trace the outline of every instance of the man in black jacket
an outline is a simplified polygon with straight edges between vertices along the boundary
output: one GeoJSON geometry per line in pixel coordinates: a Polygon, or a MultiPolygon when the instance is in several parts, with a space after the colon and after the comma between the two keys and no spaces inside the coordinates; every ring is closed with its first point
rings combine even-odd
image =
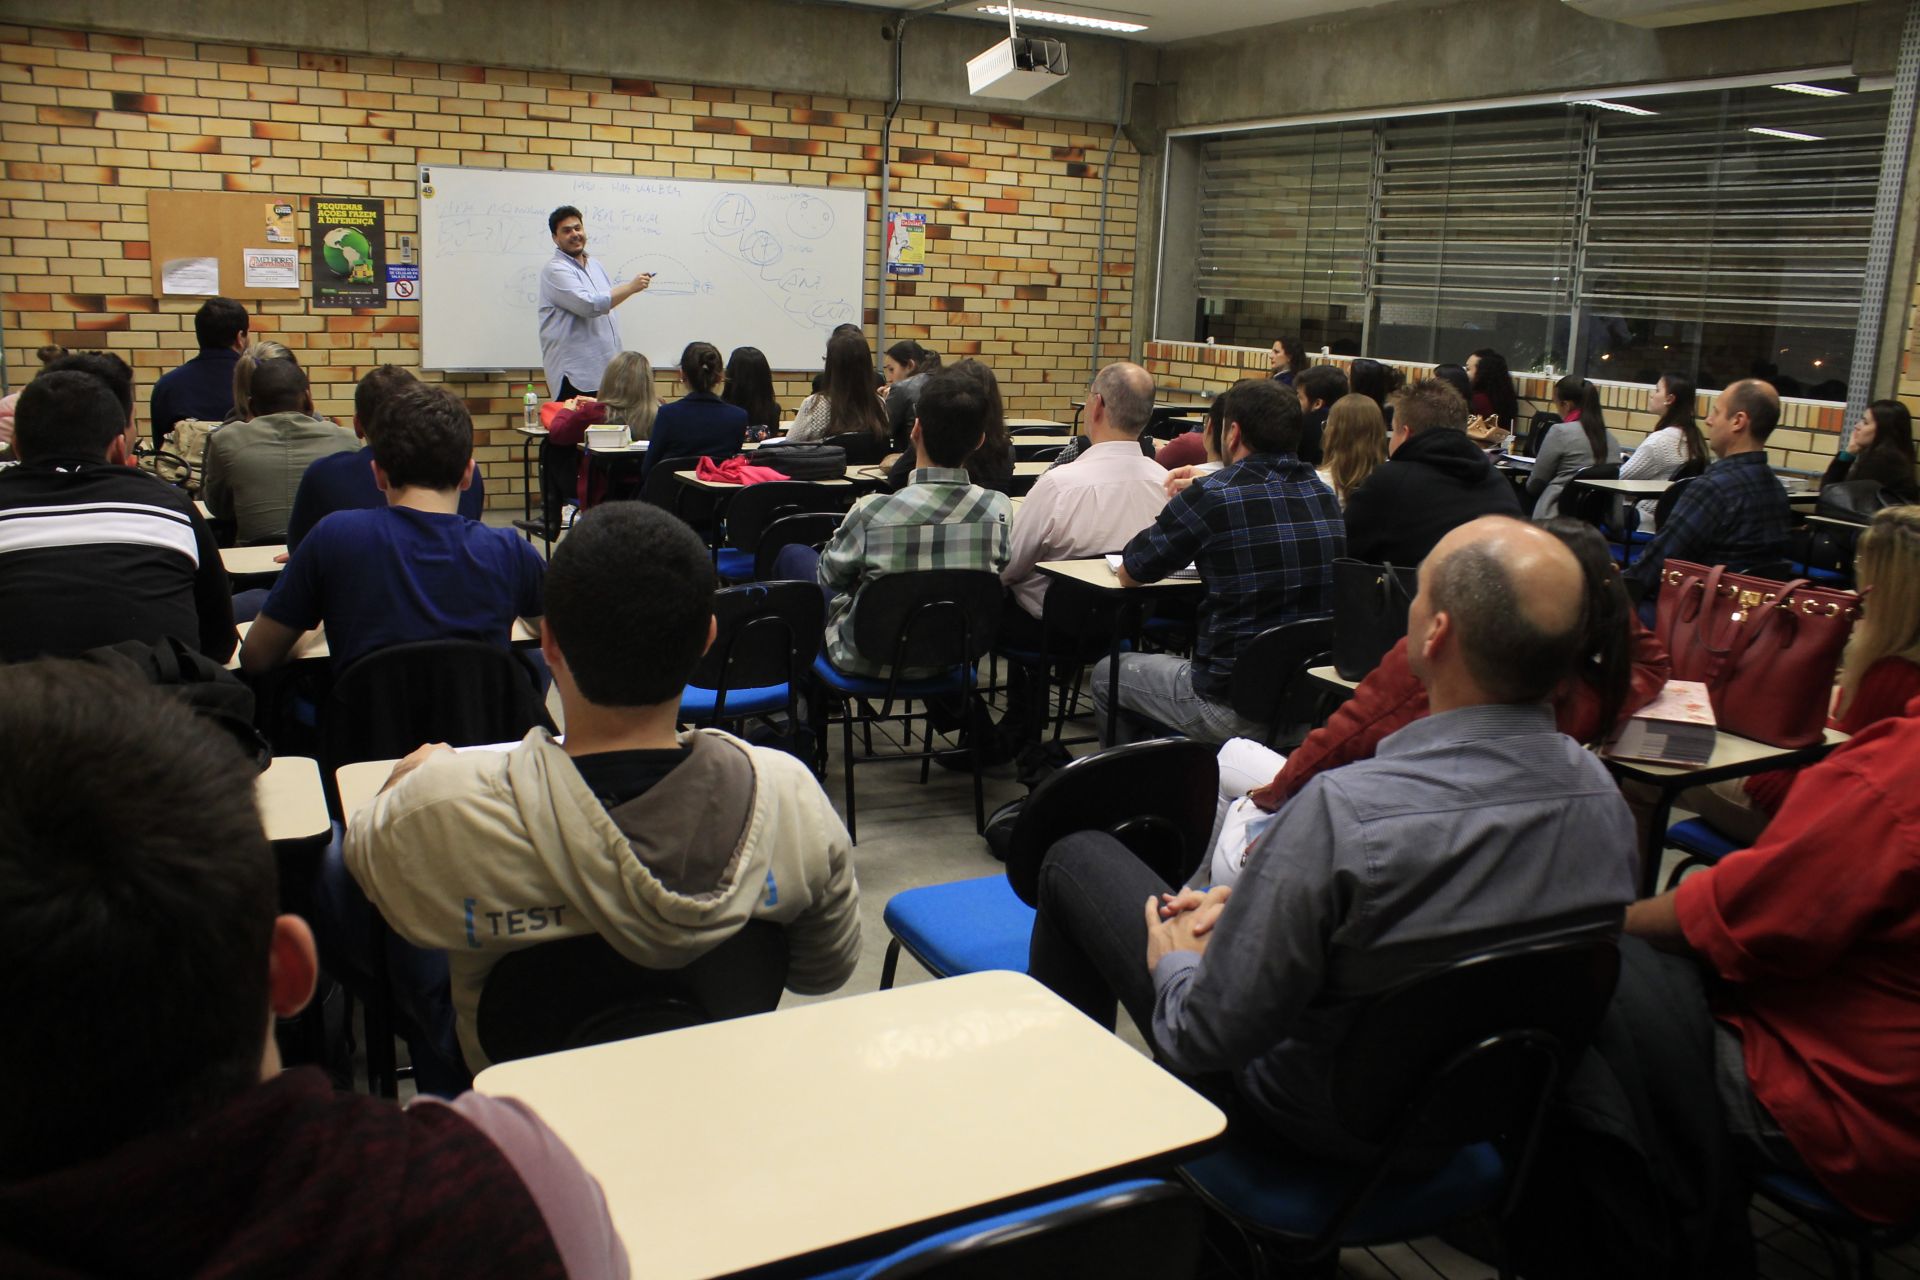
{"type": "Polygon", "coordinates": [[[1344,371],[1333,365],[1315,365],[1298,372],[1293,383],[1304,415],[1299,458],[1310,465],[1319,467],[1323,460],[1323,433],[1332,404],[1349,393],[1349,382],[1344,371]]]}
{"type": "Polygon", "coordinates": [[[1368,562],[1415,566],[1450,530],[1484,515],[1523,515],[1511,484],[1495,470],[1483,450],[1467,436],[1468,405],[1451,385],[1436,379],[1423,379],[1397,397],[1388,460],[1350,494],[1345,512],[1348,557],[1368,562]]]}

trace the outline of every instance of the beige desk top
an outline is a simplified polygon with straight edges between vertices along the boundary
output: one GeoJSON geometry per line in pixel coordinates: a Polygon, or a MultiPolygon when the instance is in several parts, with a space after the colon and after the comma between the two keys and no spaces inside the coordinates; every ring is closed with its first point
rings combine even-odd
{"type": "Polygon", "coordinates": [[[1023,974],[992,972],[945,979],[491,1067],[474,1081],[483,1094],[520,1097],[542,1116],[600,1181],[615,1224],[641,1269],[656,1280],[697,1280],[821,1250],[1185,1150],[1224,1132],[1220,1110],[1023,974]],[[787,1101],[764,1106],[771,1089],[787,1101]]]}
{"type": "Polygon", "coordinates": [[[1308,675],[1325,683],[1351,690],[1357,688],[1359,682],[1350,681],[1339,675],[1337,668],[1331,665],[1308,668],[1308,675]]]}
{"type": "MultiPolygon", "coordinates": [[[[304,633],[297,639],[288,657],[288,662],[327,659],[330,655],[323,626],[304,633]]],[[[510,643],[516,646],[531,646],[539,643],[539,631],[528,619],[516,618],[510,634],[510,643]]],[[[253,623],[249,621],[236,625],[242,647],[253,623]]],[[[239,647],[227,664],[228,669],[239,669],[239,647]]]]}
{"type": "Polygon", "coordinates": [[[195,498],[194,501],[194,506],[202,518],[208,520],[212,519],[212,513],[203,500],[195,498]]]}
{"type": "Polygon", "coordinates": [[[284,569],[284,564],[275,562],[274,557],[288,554],[288,547],[282,544],[264,546],[223,548],[220,553],[222,562],[228,573],[235,576],[255,574],[278,573],[284,569]]]}
{"type": "Polygon", "coordinates": [[[1037,477],[1044,474],[1048,468],[1052,465],[1051,461],[1041,460],[1032,461],[1015,461],[1012,473],[1017,477],[1037,477]]]}
{"type": "MultiPolygon", "coordinates": [[[[1108,567],[1104,557],[1087,558],[1036,563],[1036,570],[1053,578],[1074,581],[1107,590],[1117,591],[1128,590],[1122,586],[1113,570],[1108,567]]],[[[1198,579],[1186,578],[1175,579],[1169,578],[1153,584],[1143,584],[1131,590],[1150,591],[1183,590],[1188,591],[1204,591],[1204,583],[1198,579]]]]}
{"type": "Polygon", "coordinates": [[[1022,428],[1048,427],[1053,428],[1065,428],[1070,424],[1046,418],[1007,418],[1005,424],[1011,431],[1017,431],[1022,428]]]}
{"type": "MultiPolygon", "coordinates": [[[[1183,400],[1181,401],[1157,401],[1154,407],[1154,413],[1163,415],[1171,413],[1196,412],[1203,414],[1211,410],[1212,404],[1211,400],[1183,400]]],[[[1082,399],[1076,399],[1069,402],[1075,409],[1084,408],[1086,401],[1082,399]]]]}
{"type": "Polygon", "coordinates": [[[1064,447],[1072,437],[1057,435],[1024,434],[1016,432],[1010,435],[1010,443],[1017,448],[1041,448],[1064,447]]]}
{"type": "Polygon", "coordinates": [[[330,833],[330,823],[318,765],[313,759],[298,757],[275,757],[256,781],[256,801],[268,839],[274,842],[317,839],[330,833]]]}
{"type": "Polygon", "coordinates": [[[338,768],[335,774],[336,788],[339,795],[343,817],[350,817],[371,802],[390,775],[397,760],[382,760],[347,764],[338,768]]]}
{"type": "Polygon", "coordinates": [[[1810,515],[1805,518],[1809,524],[1816,524],[1849,530],[1857,533],[1865,531],[1869,526],[1866,521],[1849,520],[1817,515],[1810,515]]]}
{"type": "MultiPolygon", "coordinates": [[[[1766,762],[1774,758],[1793,755],[1795,749],[1777,747],[1757,742],[1722,731],[1717,733],[1714,751],[1708,762],[1698,768],[1621,760],[1608,756],[1604,757],[1611,768],[1624,774],[1652,779],[1668,778],[1706,770],[1716,770],[1732,767],[1761,766],[1753,768],[1751,772],[1761,772],[1766,762]]],[[[1824,733],[1824,740],[1829,747],[1844,743],[1850,735],[1828,728],[1824,733]]]]}
{"type": "Polygon", "coordinates": [[[1571,482],[1578,486],[1625,495],[1641,497],[1658,497],[1672,487],[1674,481],[1653,479],[1641,480],[1577,479],[1571,482]]]}
{"type": "Polygon", "coordinates": [[[530,438],[545,438],[549,433],[546,427],[542,426],[529,427],[523,423],[514,426],[513,430],[517,433],[530,438]]]}

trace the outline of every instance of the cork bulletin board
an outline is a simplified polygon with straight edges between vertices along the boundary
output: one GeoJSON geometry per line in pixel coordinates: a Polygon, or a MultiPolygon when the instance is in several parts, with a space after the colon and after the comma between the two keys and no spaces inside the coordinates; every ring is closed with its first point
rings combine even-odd
{"type": "Polygon", "coordinates": [[[197,294],[214,294],[238,300],[292,300],[301,297],[299,262],[301,197],[290,195],[156,190],[149,193],[148,208],[152,292],[155,297],[191,298],[197,294]],[[261,279],[274,280],[274,285],[248,284],[248,251],[277,251],[267,261],[254,263],[261,279]],[[207,260],[217,264],[217,287],[205,289],[207,260]],[[169,276],[194,287],[191,293],[167,287],[169,276]],[[291,279],[286,279],[287,253],[291,253],[291,279]]]}

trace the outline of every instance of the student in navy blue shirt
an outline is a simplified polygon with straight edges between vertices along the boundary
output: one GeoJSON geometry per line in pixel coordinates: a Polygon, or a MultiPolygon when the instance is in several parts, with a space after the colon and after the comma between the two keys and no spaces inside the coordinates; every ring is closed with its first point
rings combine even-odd
{"type": "Polygon", "coordinates": [[[541,614],[544,561],[510,529],[495,529],[458,515],[459,494],[472,481],[472,424],[462,400],[445,388],[416,383],[389,396],[369,426],[375,477],[389,504],[381,509],[338,511],[321,520],[293,554],[249,632],[240,654],[243,670],[260,673],[283,664],[302,633],[324,623],[333,662],[340,668],[376,650],[405,643],[469,638],[508,647],[515,618],[541,614]]]}
{"type": "Polygon", "coordinates": [[[240,303],[219,296],[203,302],[195,316],[195,331],[200,354],[156,380],[150,396],[150,416],[153,441],[158,447],[177,421],[190,418],[218,424],[232,411],[235,366],[249,339],[249,315],[240,303]]]}
{"type": "MultiPolygon", "coordinates": [[[[380,508],[388,504],[375,479],[370,450],[331,454],[311,462],[300,481],[289,516],[286,544],[292,551],[322,518],[336,511],[380,508]]],[[[397,391],[416,384],[416,379],[408,370],[388,363],[371,370],[357,383],[354,400],[353,430],[363,440],[381,404],[397,391]]],[[[476,464],[472,484],[460,492],[458,513],[471,520],[481,520],[484,507],[484,482],[476,464]]]]}
{"type": "Polygon", "coordinates": [[[724,458],[740,453],[748,423],[746,409],[725,402],[714,392],[723,379],[722,359],[716,347],[706,342],[692,342],[684,349],[680,364],[681,379],[688,390],[678,401],[659,408],[643,463],[643,479],[660,460],[701,456],[724,458]]]}

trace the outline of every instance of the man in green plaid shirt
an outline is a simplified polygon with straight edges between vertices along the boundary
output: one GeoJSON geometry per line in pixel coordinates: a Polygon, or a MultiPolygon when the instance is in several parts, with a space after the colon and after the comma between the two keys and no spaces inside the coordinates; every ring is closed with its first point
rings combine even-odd
{"type": "Polygon", "coordinates": [[[968,569],[999,573],[1009,560],[1011,507],[1007,496],[972,484],[964,465],[968,455],[981,443],[988,404],[977,383],[956,371],[932,374],[921,390],[911,439],[919,457],[909,483],[897,493],[865,497],[852,508],[819,558],[818,581],[829,597],[825,635],[828,660],[847,674],[878,677],[886,675],[885,663],[855,651],[853,617],[863,585],[883,575],[923,570],[968,569]]]}

